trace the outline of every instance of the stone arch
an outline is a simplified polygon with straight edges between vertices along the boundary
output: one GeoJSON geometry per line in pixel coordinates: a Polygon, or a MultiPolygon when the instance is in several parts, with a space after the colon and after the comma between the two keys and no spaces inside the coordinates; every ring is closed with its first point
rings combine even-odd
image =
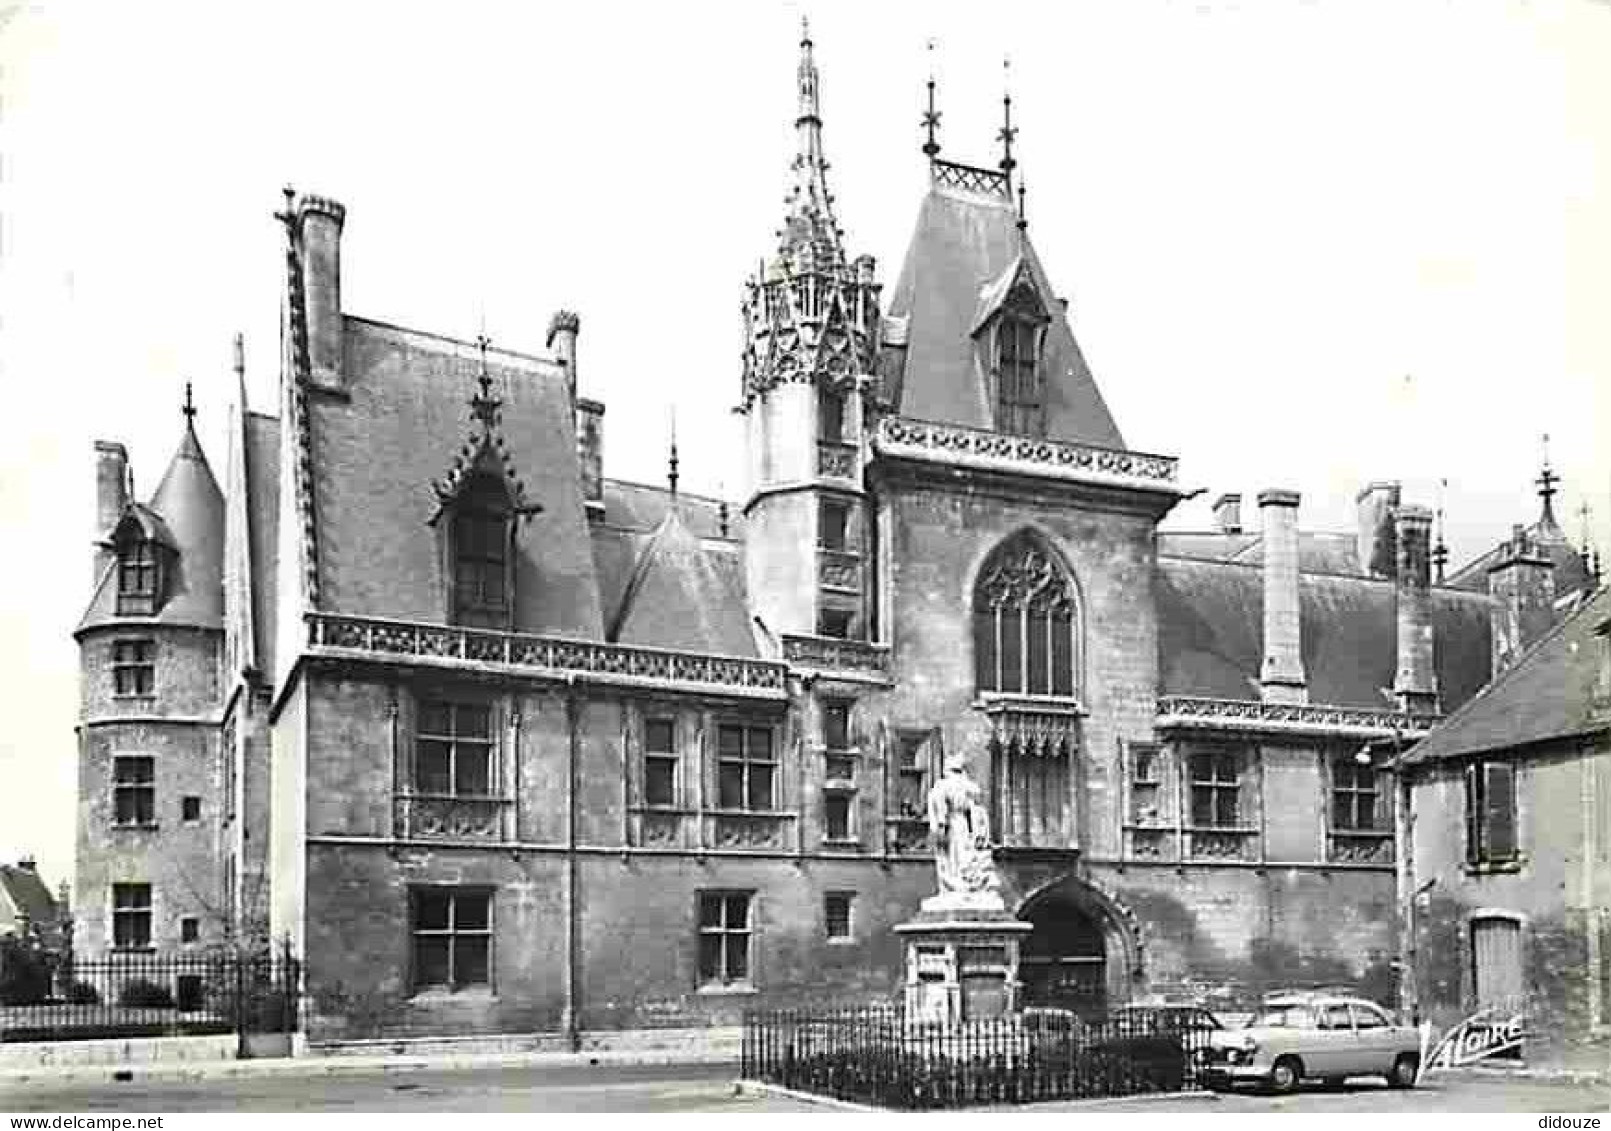
{"type": "Polygon", "coordinates": [[[1066,873],[1033,889],[1020,900],[1015,914],[1035,927],[1024,943],[1020,977],[1024,984],[1024,1004],[1057,1004],[1058,985],[1077,986],[1072,995],[1092,1010],[1129,1001],[1136,986],[1144,979],[1144,945],[1139,923],[1133,912],[1108,890],[1073,873],[1066,873]],[[1100,960],[1100,974],[1090,970],[1100,960]],[[1076,952],[1060,954],[1067,947],[1076,952]]]}

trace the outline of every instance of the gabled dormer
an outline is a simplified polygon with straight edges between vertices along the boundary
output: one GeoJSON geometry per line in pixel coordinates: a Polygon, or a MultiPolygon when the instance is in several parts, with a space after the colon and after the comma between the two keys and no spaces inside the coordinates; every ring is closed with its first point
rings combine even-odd
{"type": "Polygon", "coordinates": [[[146,617],[155,616],[168,595],[166,583],[171,580],[178,552],[174,537],[160,517],[144,504],[129,503],[109,540],[116,565],[114,577],[116,615],[146,617]]]}
{"type": "Polygon", "coordinates": [[[1046,436],[1046,404],[1043,362],[1046,332],[1052,321],[1048,306],[1027,263],[1020,254],[1003,273],[984,288],[972,333],[980,367],[988,377],[994,411],[993,423],[996,431],[1038,437],[1046,436]]]}

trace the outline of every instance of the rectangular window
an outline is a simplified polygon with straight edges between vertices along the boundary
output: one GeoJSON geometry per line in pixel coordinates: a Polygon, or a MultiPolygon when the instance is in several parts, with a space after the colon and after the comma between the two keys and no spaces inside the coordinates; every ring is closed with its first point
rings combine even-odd
{"type": "Polygon", "coordinates": [[[433,989],[457,990],[491,986],[492,892],[487,889],[418,887],[410,891],[413,950],[413,985],[416,990],[433,989]]]}
{"type": "Polygon", "coordinates": [[[1192,826],[1200,828],[1230,828],[1239,825],[1240,755],[1234,751],[1195,752],[1190,758],[1190,789],[1192,826]]]}
{"type": "Polygon", "coordinates": [[[699,977],[703,985],[728,985],[748,983],[751,977],[751,894],[746,892],[706,892],[699,895],[699,926],[698,949],[699,977]]]}
{"type": "Polygon", "coordinates": [[[1140,743],[1131,745],[1131,799],[1132,821],[1137,824],[1155,824],[1161,819],[1161,799],[1162,781],[1160,769],[1160,753],[1156,746],[1140,743]]]}
{"type": "Polygon", "coordinates": [[[1466,819],[1467,861],[1473,865],[1503,864],[1513,862],[1518,855],[1514,769],[1509,762],[1479,761],[1466,767],[1466,819]]]}
{"type": "Polygon", "coordinates": [[[147,756],[116,756],[113,762],[114,823],[118,825],[147,826],[155,824],[154,758],[147,756]]]}
{"type": "Polygon", "coordinates": [[[118,568],[117,610],[120,615],[152,615],[156,612],[157,580],[156,550],[152,542],[143,539],[125,544],[119,553],[118,568]]]}
{"type": "Polygon", "coordinates": [[[507,627],[509,606],[508,594],[510,525],[496,497],[497,489],[482,484],[453,521],[455,611],[458,624],[497,628],[507,627]]]}
{"type": "Polygon", "coordinates": [[[645,720],[644,759],[644,803],[649,806],[670,807],[676,805],[676,773],[678,761],[674,720],[667,718],[645,720]]]}
{"type": "Polygon", "coordinates": [[[999,396],[998,401],[998,427],[1000,431],[1035,436],[1043,434],[1042,407],[1036,343],[1038,329],[1034,323],[1024,318],[1003,317],[997,331],[999,396]]]}
{"type": "Polygon", "coordinates": [[[818,395],[818,408],[819,438],[828,441],[842,441],[844,434],[845,399],[841,393],[826,389],[820,389],[818,395]]]}
{"type": "Polygon", "coordinates": [[[1332,764],[1332,828],[1344,831],[1374,831],[1379,829],[1378,775],[1374,766],[1357,762],[1350,757],[1336,759],[1332,764]]]}
{"type": "Polygon", "coordinates": [[[841,792],[824,794],[825,826],[825,836],[828,841],[847,842],[853,840],[851,817],[852,803],[852,795],[841,792]]]}
{"type": "Polygon", "coordinates": [[[194,917],[182,917],[180,921],[180,942],[185,943],[193,943],[199,941],[199,920],[194,917]]]}
{"type": "Polygon", "coordinates": [[[934,731],[901,731],[898,736],[898,745],[895,790],[895,815],[910,819],[920,819],[926,816],[926,801],[931,760],[928,749],[928,743],[934,731]]]}
{"type": "Polygon", "coordinates": [[[119,949],[143,949],[151,946],[151,887],[145,883],[121,883],[112,885],[113,903],[113,946],[119,949]]]}
{"type": "Polygon", "coordinates": [[[773,733],[771,727],[723,724],[718,727],[718,803],[722,810],[772,811],[775,807],[774,787],[777,767],[773,743],[773,733]]]}
{"type": "Polygon", "coordinates": [[[852,613],[846,610],[824,609],[819,612],[818,625],[818,636],[840,639],[848,639],[851,635],[852,613]]]}
{"type": "Polygon", "coordinates": [[[850,722],[851,700],[829,699],[823,703],[823,737],[826,748],[830,750],[844,750],[850,748],[850,722]]]}
{"type": "Polygon", "coordinates": [[[853,893],[847,892],[827,892],[824,899],[824,918],[826,935],[831,940],[844,940],[852,937],[852,915],[853,893]]]}
{"type": "Polygon", "coordinates": [[[199,822],[201,816],[201,798],[197,796],[186,796],[181,799],[181,820],[187,823],[199,822]]]}
{"type": "Polygon", "coordinates": [[[485,704],[427,701],[422,704],[416,738],[414,786],[417,793],[436,796],[491,797],[493,785],[493,742],[491,708],[485,704]]]}
{"type": "Polygon", "coordinates": [[[819,546],[826,549],[842,551],[848,549],[850,509],[847,504],[839,500],[824,499],[819,502],[819,546]]]}
{"type": "Polygon", "coordinates": [[[155,643],[151,639],[121,639],[113,642],[112,651],[112,666],[115,694],[119,696],[149,696],[154,694],[155,643]]]}

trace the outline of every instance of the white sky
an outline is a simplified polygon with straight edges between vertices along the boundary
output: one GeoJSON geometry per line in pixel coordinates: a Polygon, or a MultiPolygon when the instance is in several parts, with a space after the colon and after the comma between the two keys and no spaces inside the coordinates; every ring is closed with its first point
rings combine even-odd
{"type": "MultiPolygon", "coordinates": [[[[284,182],[345,202],[344,307],[355,314],[468,338],[484,323],[497,344],[538,353],[553,310],[579,310],[582,389],[606,402],[606,474],[658,483],[674,404],[686,490],[741,490],[740,436],[734,419],[741,283],[779,226],[791,148],[799,4],[170,4],[36,4],[0,10],[0,372],[9,394],[0,427],[0,603],[0,860],[33,851],[51,883],[72,876],[77,652],[69,634],[89,596],[94,437],[126,441],[145,498],[177,445],[182,382],[196,382],[203,443],[222,480],[231,335],[245,331],[253,407],[274,409],[282,233],[271,217],[284,182]]],[[[1604,546],[1611,509],[1611,426],[1611,6],[1600,2],[1112,2],[1071,5],[811,3],[832,179],[852,252],[871,251],[892,288],[925,181],[918,123],[931,36],[941,85],[944,156],[993,166],[1004,56],[1009,54],[1032,237],[1072,311],[1074,330],[1131,447],[1181,456],[1184,480],[1209,490],[1170,521],[1200,528],[1218,492],[1290,485],[1304,491],[1304,526],[1350,528],[1353,492],[1367,479],[1403,478],[1409,498],[1430,504],[1443,477],[1457,563],[1533,517],[1542,432],[1566,484],[1557,511],[1575,539],[1587,497],[1604,546]]]]}

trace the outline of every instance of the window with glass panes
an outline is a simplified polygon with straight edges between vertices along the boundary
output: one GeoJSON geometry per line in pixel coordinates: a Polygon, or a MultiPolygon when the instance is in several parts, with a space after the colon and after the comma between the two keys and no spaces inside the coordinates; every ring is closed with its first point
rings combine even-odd
{"type": "Polygon", "coordinates": [[[416,989],[460,989],[491,986],[492,913],[492,891],[484,889],[420,887],[410,891],[413,956],[413,984],[416,989]]]}
{"type": "Polygon", "coordinates": [[[926,812],[926,800],[931,759],[928,753],[928,742],[934,731],[901,731],[898,736],[897,762],[894,800],[896,815],[904,818],[915,819],[924,817],[926,812]]]}
{"type": "Polygon", "coordinates": [[[120,639],[114,641],[112,647],[112,667],[114,694],[121,696],[148,696],[154,694],[155,642],[149,639],[120,639]]]}
{"type": "Polygon", "coordinates": [[[674,806],[676,802],[676,772],[678,761],[676,746],[674,721],[669,718],[652,718],[645,721],[644,756],[644,803],[651,806],[674,806]]]}
{"type": "Polygon", "coordinates": [[[849,543],[850,509],[849,505],[843,501],[831,499],[822,499],[819,504],[819,523],[818,540],[821,547],[834,550],[846,550],[849,543]]]}
{"type": "Polygon", "coordinates": [[[1239,822],[1239,806],[1241,757],[1236,751],[1204,751],[1192,754],[1189,763],[1192,826],[1203,828],[1236,827],[1239,822]]]}
{"type": "Polygon", "coordinates": [[[706,892],[699,895],[699,922],[698,957],[700,982],[709,985],[723,985],[748,982],[751,977],[751,894],[746,892],[706,892]]]}
{"type": "Polygon", "coordinates": [[[112,911],[113,945],[119,949],[141,949],[151,946],[151,886],[145,883],[119,883],[112,885],[113,905],[112,911]]]}
{"type": "Polygon", "coordinates": [[[825,932],[829,939],[849,939],[852,934],[852,914],[853,892],[827,892],[824,898],[824,910],[825,932]]]}
{"type": "Polygon", "coordinates": [[[1076,598],[1073,582],[1056,557],[1033,537],[1024,534],[1008,540],[994,552],[979,576],[973,602],[976,685],[980,691],[1030,694],[1068,698],[1074,696],[1077,647],[1076,598]]]}
{"type": "Polygon", "coordinates": [[[414,788],[417,793],[429,795],[483,797],[492,795],[494,782],[493,740],[491,708],[488,704],[431,700],[421,704],[416,738],[414,788]]]}
{"type": "Polygon", "coordinates": [[[1349,831],[1370,831],[1378,828],[1378,775],[1374,766],[1357,763],[1351,758],[1340,758],[1333,762],[1332,787],[1332,825],[1334,829],[1349,831]]]}
{"type": "Polygon", "coordinates": [[[475,483],[461,501],[453,520],[454,588],[456,623],[483,627],[507,627],[509,612],[509,508],[502,486],[484,477],[475,483]]]}
{"type": "Polygon", "coordinates": [[[154,758],[147,756],[116,756],[113,761],[114,822],[119,825],[152,825],[155,821],[154,758]]]}
{"type": "Polygon", "coordinates": [[[1031,313],[1037,306],[1032,297],[1021,291],[1015,293],[1012,305],[1003,311],[996,332],[998,372],[998,400],[997,431],[1023,435],[1039,436],[1044,434],[1043,398],[1038,357],[1040,325],[1031,313]]]}
{"type": "Polygon", "coordinates": [[[820,389],[818,395],[818,410],[819,438],[828,441],[842,441],[844,432],[845,399],[842,393],[829,389],[820,389]]]}
{"type": "Polygon", "coordinates": [[[775,808],[775,781],[777,767],[771,726],[723,724],[718,727],[718,803],[720,808],[730,810],[769,811],[775,808]]]}
{"type": "Polygon", "coordinates": [[[119,552],[117,601],[118,613],[125,615],[149,615],[155,612],[158,584],[157,552],[154,543],[146,539],[125,541],[119,552]]]}
{"type": "Polygon", "coordinates": [[[844,842],[854,840],[852,825],[853,796],[850,792],[825,792],[824,800],[825,834],[826,840],[844,842]]]}

